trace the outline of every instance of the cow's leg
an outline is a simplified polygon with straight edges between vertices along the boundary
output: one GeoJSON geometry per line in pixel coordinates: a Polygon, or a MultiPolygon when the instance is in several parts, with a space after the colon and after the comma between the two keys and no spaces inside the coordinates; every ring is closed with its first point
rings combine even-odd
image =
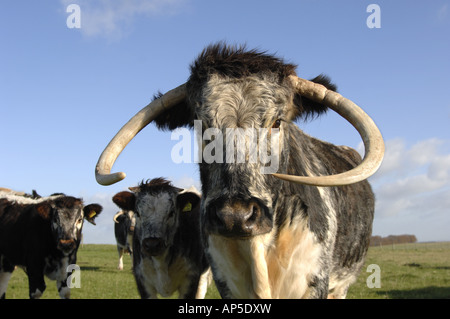
{"type": "Polygon", "coordinates": [[[312,281],[309,282],[308,292],[307,297],[310,299],[324,299],[328,298],[329,283],[329,279],[327,275],[322,277],[315,276],[312,281]]]}
{"type": "Polygon", "coordinates": [[[130,254],[131,256],[132,252],[132,246],[133,234],[135,233],[129,232],[127,235],[126,249],[130,254]]]}
{"type": "Polygon", "coordinates": [[[212,279],[211,271],[209,269],[200,275],[191,276],[190,280],[185,280],[183,285],[179,289],[179,299],[204,299],[209,285],[212,279]]]}
{"type": "Polygon", "coordinates": [[[327,298],[330,299],[345,299],[346,297],[349,286],[345,286],[347,287],[340,287],[340,289],[336,289],[331,293],[329,293],[327,298]]]}
{"type": "Polygon", "coordinates": [[[120,270],[123,270],[123,259],[124,251],[125,251],[121,246],[117,245],[117,248],[119,256],[119,260],[118,267],[116,267],[120,270]]]}
{"type": "Polygon", "coordinates": [[[6,292],[8,284],[9,281],[12,275],[12,272],[8,272],[0,270],[0,299],[5,299],[6,292]]]}
{"type": "Polygon", "coordinates": [[[189,277],[191,278],[185,280],[183,284],[179,289],[179,299],[195,299],[197,291],[200,278],[200,276],[195,276],[193,277],[189,277]]]}
{"type": "Polygon", "coordinates": [[[4,256],[0,255],[0,299],[5,299],[6,292],[8,284],[14,270],[15,266],[7,260],[4,256]]]}
{"type": "Polygon", "coordinates": [[[131,263],[132,268],[133,266],[133,253],[132,244],[134,231],[134,227],[133,225],[133,231],[131,231],[131,228],[127,236],[127,249],[130,255],[131,263]]]}
{"type": "Polygon", "coordinates": [[[61,299],[70,299],[70,295],[71,291],[69,287],[67,285],[67,281],[65,280],[61,281],[57,281],[57,288],[61,299]]]}
{"type": "Polygon", "coordinates": [[[70,293],[71,291],[67,283],[68,277],[67,277],[63,279],[57,279],[56,283],[58,292],[61,299],[70,299],[70,293]]]}
{"type": "Polygon", "coordinates": [[[130,252],[131,268],[132,267],[133,269],[133,258],[132,254],[134,253],[130,252]]]}
{"type": "Polygon", "coordinates": [[[147,289],[147,293],[148,293],[147,299],[158,299],[157,293],[156,288],[155,290],[152,286],[151,288],[147,289]]]}
{"type": "Polygon", "coordinates": [[[138,291],[141,297],[141,299],[158,299],[156,289],[153,287],[151,287],[142,282],[143,281],[136,280],[138,291]]]}
{"type": "Polygon", "coordinates": [[[44,278],[43,269],[35,268],[27,266],[27,270],[29,285],[29,295],[30,299],[39,299],[42,295],[46,288],[46,286],[44,278]]]}
{"type": "Polygon", "coordinates": [[[141,270],[140,267],[137,267],[133,268],[134,275],[137,286],[138,291],[140,295],[141,299],[157,299],[157,292],[155,288],[149,285],[146,281],[145,275],[143,275],[141,270]]]}
{"type": "Polygon", "coordinates": [[[207,292],[209,286],[212,280],[212,275],[211,270],[209,267],[200,277],[200,279],[198,283],[198,286],[195,298],[198,299],[204,299],[207,292]]]}
{"type": "Polygon", "coordinates": [[[58,292],[61,299],[70,299],[70,296],[71,290],[68,286],[68,281],[70,280],[69,276],[73,273],[67,273],[68,267],[68,263],[65,258],[64,258],[60,269],[57,275],[56,279],[56,283],[58,292]]]}
{"type": "Polygon", "coordinates": [[[347,292],[351,284],[353,284],[357,279],[357,275],[354,275],[359,273],[360,272],[356,272],[338,279],[341,279],[339,280],[335,280],[333,287],[333,289],[329,292],[328,297],[328,299],[345,299],[347,294],[347,292]]]}

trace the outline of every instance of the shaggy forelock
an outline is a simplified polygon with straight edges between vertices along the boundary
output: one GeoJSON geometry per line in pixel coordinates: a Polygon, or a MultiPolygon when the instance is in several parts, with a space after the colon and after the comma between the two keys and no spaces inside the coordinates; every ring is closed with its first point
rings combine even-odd
{"type": "Polygon", "coordinates": [[[291,113],[293,96],[291,91],[287,88],[281,85],[275,83],[269,79],[265,80],[254,77],[248,77],[244,79],[232,79],[216,75],[211,77],[204,89],[202,98],[203,102],[196,108],[197,116],[209,127],[213,127],[221,129],[228,128],[259,128],[270,127],[275,120],[279,118],[286,118],[286,115],[291,113]]]}
{"type": "Polygon", "coordinates": [[[244,46],[236,46],[226,45],[223,41],[209,46],[203,51],[195,62],[191,66],[191,73],[190,82],[199,83],[207,81],[210,75],[215,74],[230,78],[242,78],[257,74],[263,76],[271,73],[274,82],[281,83],[287,76],[295,74],[296,65],[284,63],[282,59],[258,50],[249,50],[244,46]]]}
{"type": "Polygon", "coordinates": [[[143,181],[139,184],[139,192],[140,194],[147,193],[154,195],[160,193],[177,193],[182,189],[176,188],[178,187],[173,186],[171,182],[161,177],[159,178],[155,178],[151,180],[143,181]]]}

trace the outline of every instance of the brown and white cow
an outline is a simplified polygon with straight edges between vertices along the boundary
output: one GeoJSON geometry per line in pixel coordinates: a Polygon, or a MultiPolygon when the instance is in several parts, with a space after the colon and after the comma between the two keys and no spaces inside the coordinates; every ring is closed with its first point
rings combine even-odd
{"type": "Polygon", "coordinates": [[[137,186],[128,188],[133,192],[120,192],[113,197],[113,202],[124,210],[136,212],[136,225],[133,240],[133,271],[141,298],[157,298],[157,293],[164,297],[170,296],[178,290],[180,298],[204,298],[209,282],[209,269],[200,235],[200,204],[201,196],[195,188],[185,190],[175,187],[168,181],[162,178],[155,178],[137,186]]]}
{"type": "Polygon", "coordinates": [[[97,182],[107,186],[124,178],[124,173],[109,174],[116,158],[134,136],[149,123],[154,120],[159,128],[172,130],[179,127],[193,127],[200,137],[202,157],[199,167],[203,198],[201,219],[204,241],[216,284],[223,298],[345,298],[348,288],[355,280],[363,264],[368,247],[374,212],[374,195],[366,179],[377,170],[383,160],[384,144],[380,132],[370,117],[354,103],[335,92],[336,88],[327,77],[321,75],[309,81],[296,77],[296,65],[286,63],[272,55],[239,47],[230,47],[220,43],[206,48],[191,66],[191,75],[186,83],[160,96],[134,116],[115,136],[99,158],[96,169],[97,182]],[[363,161],[356,151],[348,147],[334,145],[307,135],[295,125],[294,120],[321,115],[330,107],[352,124],[361,135],[366,150],[363,161]]]}
{"type": "Polygon", "coordinates": [[[0,297],[4,299],[9,280],[16,266],[23,267],[27,274],[29,283],[29,298],[40,298],[46,287],[44,276],[56,281],[58,291],[61,298],[70,298],[70,289],[66,280],[70,274],[66,268],[70,265],[76,263],[77,252],[81,239],[81,235],[84,219],[95,225],[94,219],[101,213],[102,207],[97,204],[84,205],[82,199],[60,194],[55,194],[48,197],[33,196],[3,189],[0,193],[0,297]]]}

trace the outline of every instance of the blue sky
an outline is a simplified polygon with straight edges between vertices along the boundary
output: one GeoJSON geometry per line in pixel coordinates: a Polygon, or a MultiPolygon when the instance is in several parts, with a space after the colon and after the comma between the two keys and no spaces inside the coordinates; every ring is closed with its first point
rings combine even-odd
{"type": "MultiPolygon", "coordinates": [[[[170,132],[158,132],[152,125],[139,133],[117,160],[112,171],[126,171],[127,179],[115,185],[106,187],[97,184],[94,177],[94,168],[100,153],[121,126],[152,99],[157,90],[164,92],[186,81],[189,74],[189,65],[206,45],[223,40],[233,44],[246,43],[248,47],[266,50],[298,65],[298,75],[308,79],[325,72],[337,85],[340,93],[360,105],[378,124],[386,143],[386,157],[378,173],[370,178],[377,198],[377,205],[373,234],[385,236],[392,234],[415,234],[420,241],[450,240],[450,5],[450,1],[273,1],[115,0],[76,0],[2,1],[0,5],[0,131],[1,140],[0,186],[28,192],[35,188],[42,196],[60,192],[84,198],[86,202],[99,202],[106,208],[96,227],[85,225],[85,242],[114,243],[112,215],[118,210],[110,200],[114,194],[145,179],[162,176],[172,179],[177,186],[200,185],[196,164],[174,164],[169,154],[177,142],[170,139],[170,132]],[[66,7],[77,3],[80,7],[81,28],[68,28],[66,7]],[[371,2],[380,6],[381,28],[368,28],[366,21],[371,13],[365,10],[371,2]]],[[[344,144],[362,150],[360,138],[351,126],[330,111],[327,115],[307,123],[297,124],[309,134],[336,144],[344,144]]]]}

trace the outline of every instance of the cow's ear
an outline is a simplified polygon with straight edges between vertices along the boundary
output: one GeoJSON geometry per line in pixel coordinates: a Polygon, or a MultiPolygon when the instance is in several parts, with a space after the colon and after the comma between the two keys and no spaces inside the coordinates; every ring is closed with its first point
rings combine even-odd
{"type": "MultiPolygon", "coordinates": [[[[191,109],[185,99],[179,103],[176,104],[166,111],[157,116],[154,121],[158,129],[163,130],[173,130],[180,127],[187,127],[192,128],[193,124],[194,116],[192,108],[191,109]]],[[[153,97],[155,99],[160,98],[163,94],[159,93],[153,97]]]]}
{"type": "Polygon", "coordinates": [[[181,193],[177,195],[176,203],[177,209],[177,211],[179,211],[182,213],[188,213],[190,212],[199,205],[201,199],[199,195],[193,192],[181,192],[181,193]]]}
{"type": "MultiPolygon", "coordinates": [[[[294,99],[294,103],[297,109],[297,111],[294,119],[302,119],[307,120],[312,117],[318,116],[326,112],[328,108],[324,104],[318,103],[298,94],[295,94],[294,99]]],[[[310,80],[312,82],[320,84],[324,86],[328,89],[336,92],[337,88],[335,84],[333,84],[328,76],[322,74],[310,80]]]]}
{"type": "Polygon", "coordinates": [[[84,218],[89,222],[94,225],[96,225],[94,220],[102,211],[102,206],[98,204],[92,204],[85,206],[83,210],[84,210],[84,218]]]}
{"type": "Polygon", "coordinates": [[[50,204],[45,202],[44,202],[36,205],[36,209],[40,217],[46,220],[49,220],[51,217],[51,213],[52,209],[50,204]]]}
{"type": "Polygon", "coordinates": [[[126,191],[122,191],[113,196],[112,201],[119,207],[124,210],[130,210],[135,211],[135,207],[136,195],[133,193],[126,191]]]}

